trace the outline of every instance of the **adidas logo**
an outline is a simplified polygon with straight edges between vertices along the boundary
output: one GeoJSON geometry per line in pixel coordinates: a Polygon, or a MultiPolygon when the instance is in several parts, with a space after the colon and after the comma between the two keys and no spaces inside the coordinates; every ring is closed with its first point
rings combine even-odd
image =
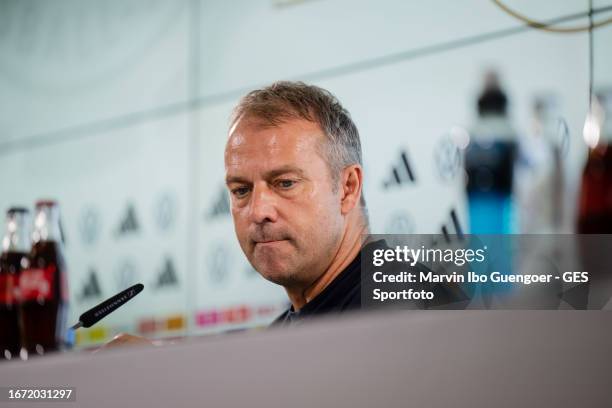
{"type": "Polygon", "coordinates": [[[89,276],[81,292],[80,299],[85,300],[91,298],[99,298],[102,294],[96,272],[94,268],[89,268],[89,276]]]}
{"type": "Polygon", "coordinates": [[[229,198],[225,188],[222,188],[219,195],[217,199],[214,203],[206,216],[207,219],[214,219],[220,217],[226,216],[230,214],[230,207],[229,198]]]}
{"type": "Polygon", "coordinates": [[[158,288],[169,286],[174,286],[178,284],[178,280],[174,264],[171,258],[166,257],[163,268],[158,277],[157,281],[155,285],[158,288]]]}
{"type": "Polygon", "coordinates": [[[400,163],[391,169],[391,174],[390,179],[383,182],[383,188],[387,189],[393,186],[399,186],[403,184],[415,183],[416,179],[413,171],[410,165],[406,152],[402,150],[400,153],[400,163]]]}
{"type": "Polygon", "coordinates": [[[458,240],[463,240],[464,236],[464,232],[462,227],[460,223],[455,209],[454,208],[449,212],[450,223],[443,224],[441,228],[441,234],[443,235],[446,242],[449,243],[451,239],[450,235],[452,234],[456,235],[458,240]]]}
{"type": "Polygon", "coordinates": [[[120,223],[117,231],[117,235],[125,235],[131,233],[137,232],[140,228],[137,218],[136,212],[133,205],[129,204],[127,209],[125,215],[120,223]]]}

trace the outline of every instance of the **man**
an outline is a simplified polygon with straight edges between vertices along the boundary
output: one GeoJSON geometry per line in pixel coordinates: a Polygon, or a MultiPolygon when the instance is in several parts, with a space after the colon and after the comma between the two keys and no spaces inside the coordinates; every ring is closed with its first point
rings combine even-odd
{"type": "MultiPolygon", "coordinates": [[[[369,227],[362,193],[363,183],[362,152],[358,131],[348,112],[333,95],[324,89],[299,82],[277,82],[265,88],[253,91],[242,98],[233,113],[225,153],[226,184],[231,198],[231,210],[236,234],[241,247],[252,266],[265,278],[284,287],[292,306],[273,323],[279,325],[287,325],[307,317],[330,313],[339,313],[361,307],[361,277],[360,252],[369,227]]],[[[107,345],[141,344],[147,340],[122,333],[107,345]]]]}
{"type": "Polygon", "coordinates": [[[360,250],[368,230],[365,203],[362,195],[363,177],[361,145],[358,132],[348,113],[334,96],[325,90],[299,82],[277,82],[268,87],[251,92],[242,99],[234,111],[225,152],[226,183],[231,197],[231,210],[236,234],[243,251],[254,268],[265,278],[284,287],[292,305],[276,322],[287,323],[307,316],[353,309],[360,306],[360,250]]]}
{"type": "MultiPolygon", "coordinates": [[[[340,313],[361,307],[361,249],[366,245],[364,265],[372,265],[371,255],[374,249],[388,248],[384,240],[366,243],[369,232],[363,189],[362,153],[359,133],[348,112],[333,95],[324,89],[299,82],[277,82],[265,88],[251,92],[241,99],[233,113],[225,153],[226,184],[230,193],[232,215],[236,234],[241,247],[252,266],[265,278],[284,287],[292,305],[273,324],[287,325],[314,316],[332,313],[340,313]]],[[[465,296],[457,285],[409,283],[402,288],[435,293],[435,301],[420,300],[403,304],[403,308],[424,308],[437,307],[463,300],[465,296]]],[[[383,267],[388,274],[430,270],[420,263],[408,265],[397,263],[383,267]]]]}

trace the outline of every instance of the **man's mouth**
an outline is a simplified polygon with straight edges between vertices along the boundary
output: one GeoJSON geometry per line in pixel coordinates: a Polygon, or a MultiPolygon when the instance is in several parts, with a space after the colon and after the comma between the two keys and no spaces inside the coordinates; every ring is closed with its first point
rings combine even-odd
{"type": "Polygon", "coordinates": [[[268,244],[280,242],[287,241],[284,239],[280,239],[282,240],[268,240],[256,241],[255,244],[268,244]]]}
{"type": "Polygon", "coordinates": [[[259,248],[272,247],[279,245],[290,242],[291,238],[289,234],[285,232],[281,231],[264,231],[263,229],[259,229],[254,231],[249,237],[251,241],[254,248],[261,247],[259,248]]]}
{"type": "Polygon", "coordinates": [[[286,239],[281,239],[279,240],[267,240],[255,241],[255,246],[264,247],[272,246],[280,244],[287,241],[286,239]]]}

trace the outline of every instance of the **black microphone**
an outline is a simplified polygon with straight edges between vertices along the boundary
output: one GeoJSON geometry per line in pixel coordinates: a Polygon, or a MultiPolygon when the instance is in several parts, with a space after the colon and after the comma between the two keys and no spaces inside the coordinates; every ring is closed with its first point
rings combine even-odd
{"type": "Polygon", "coordinates": [[[70,328],[75,330],[81,327],[89,328],[90,327],[117,309],[130,300],[142,291],[145,285],[138,283],[122,291],[106,300],[83,313],[79,318],[79,322],[78,322],[70,328]]]}

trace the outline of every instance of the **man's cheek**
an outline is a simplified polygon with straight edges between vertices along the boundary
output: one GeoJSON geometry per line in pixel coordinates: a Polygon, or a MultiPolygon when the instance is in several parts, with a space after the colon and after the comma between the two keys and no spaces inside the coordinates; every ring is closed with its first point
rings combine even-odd
{"type": "Polygon", "coordinates": [[[248,231],[247,227],[241,224],[236,218],[234,222],[236,236],[242,249],[245,254],[252,252],[253,248],[253,242],[249,239],[248,235],[248,231]]]}

